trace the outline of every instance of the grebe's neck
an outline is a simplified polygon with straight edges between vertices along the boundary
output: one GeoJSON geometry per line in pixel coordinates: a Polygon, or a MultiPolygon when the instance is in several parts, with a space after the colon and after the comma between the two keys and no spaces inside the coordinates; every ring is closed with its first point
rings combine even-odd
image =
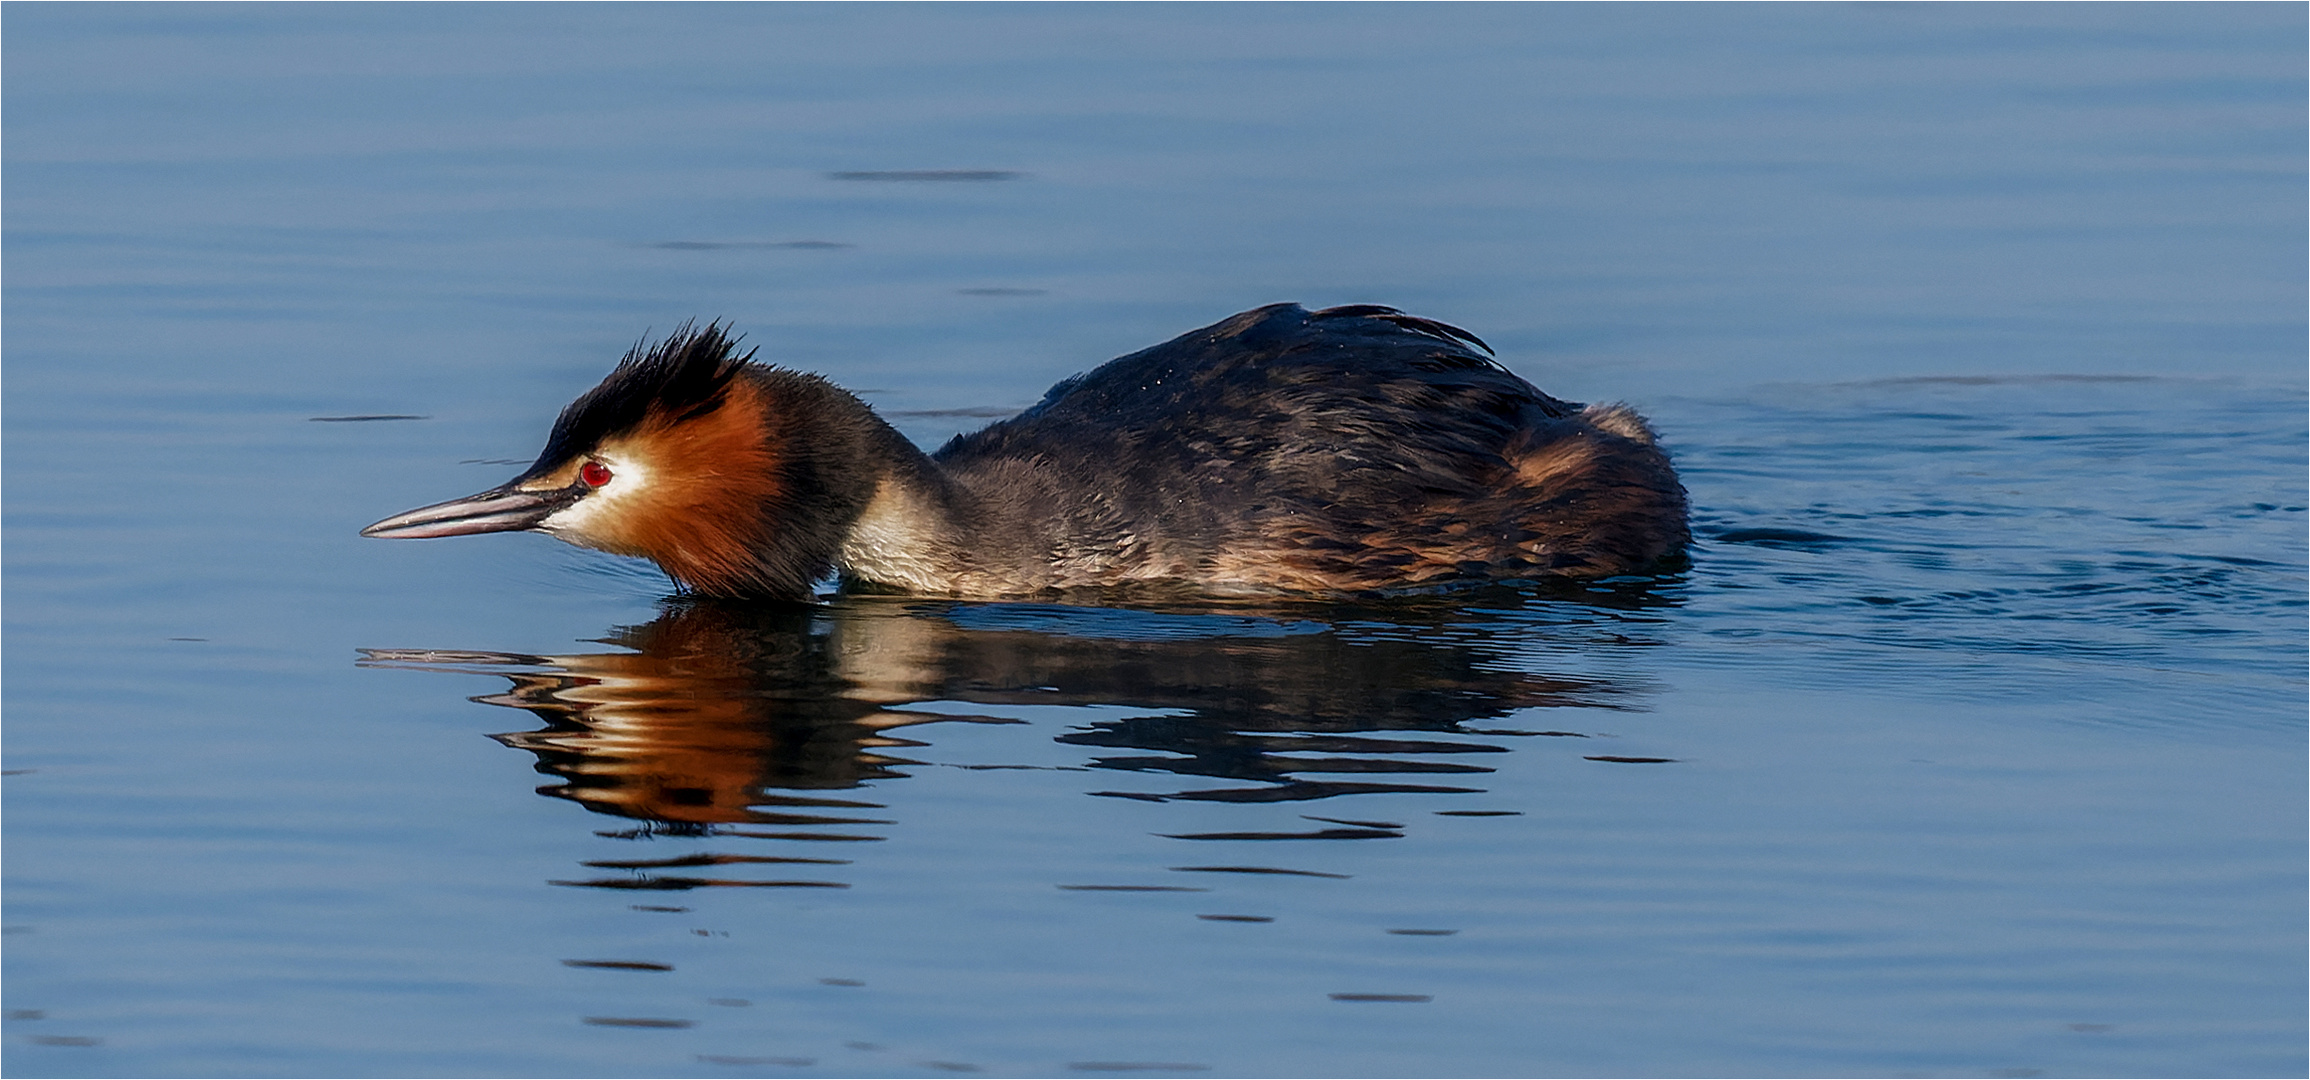
{"type": "Polygon", "coordinates": [[[879,480],[871,497],[849,529],[834,560],[836,568],[850,581],[893,587],[912,592],[936,594],[958,591],[960,580],[969,570],[956,502],[959,493],[936,474],[936,466],[925,459],[925,473],[894,469],[879,480]]]}
{"type": "Polygon", "coordinates": [[[1000,469],[952,471],[875,417],[873,422],[893,441],[879,454],[880,471],[862,510],[850,520],[833,563],[848,581],[932,595],[1020,595],[1066,583],[1057,556],[1065,544],[1057,497],[1038,462],[1006,461],[1000,469]]]}
{"type": "Polygon", "coordinates": [[[813,376],[790,376],[797,381],[779,389],[787,400],[771,407],[770,442],[788,447],[789,493],[775,511],[776,523],[764,547],[765,555],[806,570],[813,582],[831,570],[848,580],[935,594],[961,591],[972,560],[973,524],[984,517],[972,497],[919,448],[850,393],[813,376]]]}

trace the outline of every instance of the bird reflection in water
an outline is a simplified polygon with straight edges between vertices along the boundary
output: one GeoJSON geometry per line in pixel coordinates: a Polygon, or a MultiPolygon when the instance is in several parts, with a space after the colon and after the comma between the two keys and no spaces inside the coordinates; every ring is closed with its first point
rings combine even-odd
{"type": "MultiPolygon", "coordinates": [[[[548,656],[428,650],[363,650],[363,665],[501,674],[512,688],[474,701],[530,711],[544,727],[493,737],[537,756],[539,771],[559,780],[538,791],[643,824],[627,835],[706,835],[806,841],[874,841],[892,821],[851,789],[906,775],[908,750],[926,745],[899,732],[920,724],[1022,720],[908,710],[909,703],[1127,706],[1144,714],[1077,725],[1056,738],[1101,753],[1085,765],[1146,777],[1142,785],[1094,784],[1087,794],[1153,801],[1284,802],[1366,793],[1470,793],[1508,737],[1582,733],[1468,727],[1537,706],[1623,707],[1635,691],[1605,679],[1533,675],[1511,663],[1520,641],[1539,634],[1586,647],[1628,642],[1649,624],[1641,609],[1664,602],[1638,587],[1535,618],[1531,595],[1503,587],[1479,604],[1405,601],[1380,611],[1312,606],[1169,611],[1026,604],[977,604],[848,594],[820,606],[672,601],[657,620],[600,639],[620,651],[548,656]]],[[[709,855],[587,863],[629,874],[564,884],[673,890],[710,885],[839,885],[828,881],[730,879],[711,869],[743,863],[839,864],[811,856],[709,855]]],[[[1291,834],[1177,834],[1189,839],[1396,836],[1387,823],[1315,816],[1334,828],[1291,834]]]]}

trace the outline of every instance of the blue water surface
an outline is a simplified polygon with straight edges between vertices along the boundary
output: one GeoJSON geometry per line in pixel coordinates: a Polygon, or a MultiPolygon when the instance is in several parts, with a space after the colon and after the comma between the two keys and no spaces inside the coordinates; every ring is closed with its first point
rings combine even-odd
{"type": "Polygon", "coordinates": [[[16,1076],[1693,1075],[2300,1076],[2305,1057],[2305,10],[2298,5],[1840,6],[101,6],[12,4],[0,12],[5,501],[5,1070],[16,1076]],[[1382,302],[1469,328],[1552,394],[1632,403],[1660,426],[1694,499],[1692,566],[1676,575],[1375,601],[1082,606],[841,595],[791,607],[685,601],[653,569],[528,536],[395,544],[354,535],[384,514],[491,486],[529,462],[556,412],[638,339],[692,319],[726,319],[772,362],[827,374],[926,446],[1032,403],[1051,382],[1242,308],[1382,302]]]}

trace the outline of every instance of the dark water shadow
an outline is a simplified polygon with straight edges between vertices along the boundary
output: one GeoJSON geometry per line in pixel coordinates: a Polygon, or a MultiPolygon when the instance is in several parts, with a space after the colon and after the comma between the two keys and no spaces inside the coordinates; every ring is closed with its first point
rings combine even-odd
{"type": "MultiPolygon", "coordinates": [[[[657,619],[598,639],[611,650],[563,655],[408,649],[362,649],[361,665],[502,675],[511,687],[471,701],[527,712],[539,726],[492,737],[536,757],[544,794],[641,825],[601,836],[681,835],[791,841],[772,854],[726,852],[594,861],[560,885],[636,890],[844,887],[838,868],[898,823],[860,788],[908,775],[923,724],[1022,724],[1015,706],[1124,706],[1132,714],[1075,725],[1054,739],[1088,749],[1086,794],[1155,802],[1302,803],[1368,793],[1476,794],[1518,736],[1581,736],[1582,732],[1484,726],[1515,711],[1544,707],[1625,708],[1641,704],[1643,688],[1589,675],[1547,675],[1528,670],[1529,645],[1552,634],[1608,647],[1650,645],[1651,612],[1674,601],[1641,580],[1546,592],[1525,588],[1353,604],[1143,604],[1135,608],[967,603],[850,594],[816,606],[671,600],[657,619]]],[[[1287,831],[1177,832],[1180,840],[1361,840],[1402,838],[1401,823],[1307,815],[1315,826],[1287,831]]],[[[1024,763],[962,766],[986,769],[1052,769],[1024,763]]]]}
{"type": "MultiPolygon", "coordinates": [[[[610,630],[600,650],[558,655],[428,649],[362,649],[361,665],[497,675],[510,685],[472,701],[525,714],[530,726],[491,737],[534,757],[541,793],[621,822],[596,834],[621,841],[676,835],[694,840],[671,851],[643,844],[584,861],[549,885],[600,891],[647,920],[689,915],[677,893],[810,889],[813,900],[851,888],[851,863],[875,857],[904,818],[905,797],[892,786],[923,767],[933,724],[1017,724],[1016,737],[970,741],[994,761],[938,767],[1035,770],[1087,795],[1189,805],[1246,804],[1244,829],[1159,830],[1182,854],[1110,880],[1046,881],[1085,904],[1195,903],[1198,923],[1258,934],[1282,915],[1232,883],[1255,880],[1354,888],[1353,875],[1289,864],[1342,843],[1417,843],[1418,822],[1398,800],[1386,819],[1352,812],[1347,796],[1392,792],[1487,816],[1515,813],[1465,802],[1484,793],[1495,764],[1518,747],[1575,755],[1589,743],[1579,721],[1497,723],[1527,708],[1641,708],[1646,688],[1623,679],[1535,671],[1533,658],[1655,645],[1675,588],[1637,580],[1549,588],[1521,587],[1357,603],[1219,604],[1134,595],[1129,606],[958,602],[850,594],[816,606],[670,601],[652,622],[610,630]],[[1250,804],[1302,807],[1288,828],[1250,804]],[[1100,708],[1048,722],[1044,706],[1100,708]]],[[[572,984],[602,995],[602,1005],[575,1018],[582,1026],[638,1031],[694,1027],[694,1016],[628,1013],[634,984],[679,979],[680,956],[570,944],[555,958],[572,984]]],[[[1342,986],[1330,999],[1349,1009],[1430,1002],[1420,987],[1342,986]]],[[[1201,1065],[1123,1060],[1071,1063],[1072,1072],[1193,1072],[1201,1065]]],[[[1403,938],[1450,937],[1453,926],[1379,929],[1403,938]]]]}

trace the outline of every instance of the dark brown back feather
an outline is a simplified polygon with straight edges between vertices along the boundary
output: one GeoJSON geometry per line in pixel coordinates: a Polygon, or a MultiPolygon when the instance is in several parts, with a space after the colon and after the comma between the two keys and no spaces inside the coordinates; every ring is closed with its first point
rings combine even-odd
{"type": "Polygon", "coordinates": [[[1063,382],[1021,416],[951,442],[933,457],[985,506],[1033,508],[981,538],[1011,561],[1085,551],[1123,576],[1137,568],[1176,567],[1182,576],[1286,588],[1353,589],[1483,578],[1606,574],[1637,569],[1684,544],[1684,495],[1667,460],[1640,426],[1630,435],[1593,424],[1581,405],[1552,398],[1482,354],[1467,332],[1371,304],[1313,312],[1287,303],[1249,311],[1063,382]],[[1547,459],[1551,445],[1581,450],[1547,459]]]}

